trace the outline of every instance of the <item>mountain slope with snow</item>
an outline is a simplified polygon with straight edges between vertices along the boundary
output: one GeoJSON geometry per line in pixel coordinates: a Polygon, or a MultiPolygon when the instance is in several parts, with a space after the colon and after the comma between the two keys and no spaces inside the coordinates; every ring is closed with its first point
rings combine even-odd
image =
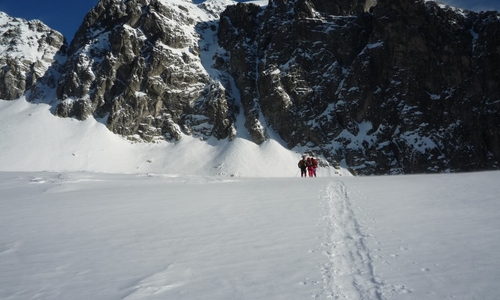
{"type": "MultiPolygon", "coordinates": [[[[299,175],[297,164],[302,154],[289,150],[274,140],[270,140],[260,146],[248,140],[239,137],[232,142],[212,140],[204,141],[186,136],[177,143],[162,142],[154,143],[134,143],[109,131],[105,125],[92,118],[83,121],[67,118],[57,118],[52,115],[49,104],[32,104],[23,98],[13,101],[0,101],[0,136],[2,140],[0,144],[0,171],[86,171],[116,173],[157,173],[177,175],[211,175],[257,177],[291,177],[299,175]]],[[[338,170],[332,167],[319,167],[319,176],[351,176],[345,169],[338,170]]]]}
{"type": "Polygon", "coordinates": [[[342,161],[361,174],[397,174],[472,171],[498,168],[500,156],[499,98],[500,92],[496,83],[500,80],[500,57],[498,53],[500,24],[498,12],[476,13],[448,7],[432,1],[413,0],[343,1],[272,1],[265,9],[241,4],[227,8],[221,16],[218,35],[221,46],[228,51],[225,67],[234,78],[244,104],[251,108],[258,107],[270,126],[280,135],[290,148],[299,145],[308,147],[333,160],[342,161]]]}
{"type": "MultiPolygon", "coordinates": [[[[55,117],[56,91],[50,84],[59,74],[54,73],[28,94],[10,101],[0,99],[0,299],[12,300],[97,299],[115,300],[152,299],[330,299],[389,300],[500,299],[500,264],[497,253],[500,246],[499,171],[456,174],[352,177],[344,165],[338,171],[323,160],[317,178],[299,178],[297,162],[302,154],[310,152],[310,144],[288,150],[282,139],[270,128],[264,128],[269,138],[258,145],[253,142],[241,114],[233,122],[240,129],[234,137],[219,140],[209,135],[189,135],[181,130],[178,141],[154,140],[150,143],[134,142],[109,130],[106,116],[91,116],[83,120],[55,117]],[[43,95],[43,101],[26,101],[33,95],[43,95]]],[[[190,59],[190,49],[175,51],[173,56],[194,64],[217,75],[215,70],[190,59]]],[[[200,132],[211,132],[204,116],[192,113],[190,120],[200,132]]],[[[214,44],[204,44],[203,62],[209,61],[215,52],[227,55],[214,44]]],[[[215,36],[210,25],[198,31],[208,41],[215,36]]],[[[367,137],[372,130],[367,123],[360,123],[359,137],[367,137]]],[[[220,83],[215,88],[221,101],[226,98],[220,83]]],[[[140,35],[141,29],[131,27],[122,32],[140,35]]],[[[355,143],[364,143],[354,135],[344,134],[355,143]]],[[[95,39],[93,46],[102,46],[103,39],[95,39]]],[[[101,49],[87,46],[88,53],[101,49]]],[[[145,94],[133,93],[139,100],[145,94]]],[[[230,79],[226,86],[235,88],[230,79]]],[[[214,119],[224,122],[216,113],[214,119]]]]}
{"type": "Polygon", "coordinates": [[[1,54],[8,59],[0,71],[0,99],[16,99],[24,94],[33,103],[50,103],[55,116],[84,120],[95,117],[112,132],[136,141],[156,142],[166,140],[177,144],[182,138],[206,140],[208,145],[243,139],[259,145],[265,142],[278,143],[297,152],[313,152],[330,165],[339,163],[360,174],[397,174],[472,171],[498,169],[500,129],[498,125],[500,63],[498,34],[500,23],[497,11],[477,13],[448,7],[431,1],[411,1],[365,0],[356,2],[334,1],[331,5],[318,1],[273,1],[268,5],[212,0],[199,4],[180,0],[137,0],[125,1],[101,0],[86,16],[66,54],[66,47],[56,32],[48,31],[39,21],[19,22],[20,26],[3,34],[2,44],[21,43],[24,37],[31,37],[28,50],[52,63],[45,73],[39,61],[26,61],[21,69],[15,59],[9,59],[9,50],[1,54]],[[45,47],[49,41],[61,41],[59,51],[45,47]]]}

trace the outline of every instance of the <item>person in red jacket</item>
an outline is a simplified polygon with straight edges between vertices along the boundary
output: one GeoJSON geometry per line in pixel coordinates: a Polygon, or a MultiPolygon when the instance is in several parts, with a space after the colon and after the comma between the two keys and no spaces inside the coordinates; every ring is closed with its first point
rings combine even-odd
{"type": "Polygon", "coordinates": [[[307,163],[307,168],[309,176],[309,177],[313,177],[313,165],[312,158],[308,157],[306,161],[307,163]]]}
{"type": "Polygon", "coordinates": [[[313,157],[311,157],[312,173],[314,177],[317,177],[317,173],[316,172],[318,165],[317,159],[316,159],[313,157]]]}

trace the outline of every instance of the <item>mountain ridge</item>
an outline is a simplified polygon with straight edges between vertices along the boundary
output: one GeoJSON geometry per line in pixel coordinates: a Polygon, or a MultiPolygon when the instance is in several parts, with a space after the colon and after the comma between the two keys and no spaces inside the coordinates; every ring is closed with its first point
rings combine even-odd
{"type": "MultiPolygon", "coordinates": [[[[277,134],[292,149],[301,149],[322,156],[331,164],[340,162],[359,174],[394,174],[497,169],[500,156],[499,87],[495,84],[499,78],[500,60],[495,39],[499,34],[498,12],[475,13],[451,8],[429,1],[336,1],[332,3],[321,1],[270,1],[266,7],[250,4],[212,1],[197,5],[187,1],[120,1],[102,0],[87,16],[71,44],[63,69],[59,60],[53,60],[58,71],[51,75],[52,88],[57,87],[56,115],[84,120],[90,116],[102,119],[111,131],[137,140],[154,141],[159,139],[178,140],[187,134],[205,140],[211,137],[222,140],[244,136],[259,144],[277,134]]],[[[43,99],[45,83],[40,80],[38,88],[32,89],[30,100],[43,99]]]]}

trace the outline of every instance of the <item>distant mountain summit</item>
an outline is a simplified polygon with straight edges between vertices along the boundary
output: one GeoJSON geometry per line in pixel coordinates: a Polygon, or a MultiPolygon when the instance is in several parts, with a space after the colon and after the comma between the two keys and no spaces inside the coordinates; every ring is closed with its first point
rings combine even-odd
{"type": "Polygon", "coordinates": [[[60,33],[50,28],[38,20],[29,21],[19,18],[13,18],[0,11],[0,99],[10,100],[17,99],[28,92],[32,92],[32,99],[43,98],[44,93],[36,88],[37,84],[42,82],[46,85],[52,88],[56,88],[58,77],[57,71],[64,62],[66,54],[66,41],[60,33]]]}
{"type": "MultiPolygon", "coordinates": [[[[438,4],[432,1],[398,0],[341,1],[301,0],[292,1],[272,0],[265,6],[227,1],[207,1],[198,5],[183,0],[102,0],[86,17],[66,52],[65,41],[55,32],[44,29],[43,42],[29,45],[30,52],[46,54],[25,64],[31,66],[18,73],[12,58],[17,49],[2,46],[0,82],[8,82],[9,90],[0,84],[0,98],[14,99],[28,91],[32,100],[42,99],[50,89],[57,91],[56,116],[85,119],[91,116],[102,119],[111,131],[138,140],[180,140],[183,135],[230,140],[240,136],[260,144],[275,133],[290,147],[321,155],[330,163],[339,162],[359,174],[390,174],[446,172],[498,169],[500,157],[500,23],[498,12],[475,13],[438,4]],[[44,61],[45,71],[33,71],[38,60],[44,61]]],[[[27,32],[40,32],[26,25],[17,31],[2,26],[0,45],[8,45],[27,32]]],[[[11,19],[3,13],[0,20],[11,19]]],[[[11,26],[14,21],[0,21],[11,26]]]]}
{"type": "Polygon", "coordinates": [[[88,14],[70,46],[64,74],[58,85],[57,94],[61,102],[57,108],[56,115],[84,119],[91,115],[107,118],[107,126],[114,132],[127,136],[132,136],[149,141],[159,138],[179,140],[183,133],[199,136],[204,139],[213,136],[219,139],[234,138],[236,130],[234,124],[238,105],[221,82],[223,76],[211,75],[211,63],[202,61],[202,57],[214,52],[219,48],[214,38],[217,28],[218,9],[223,10],[228,2],[208,2],[198,6],[186,1],[121,1],[103,0],[88,14]]]}

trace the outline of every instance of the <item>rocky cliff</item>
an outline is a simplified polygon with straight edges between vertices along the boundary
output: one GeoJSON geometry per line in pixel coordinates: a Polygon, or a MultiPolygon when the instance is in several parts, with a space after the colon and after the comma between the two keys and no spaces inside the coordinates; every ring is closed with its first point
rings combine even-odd
{"type": "Polygon", "coordinates": [[[235,138],[234,122],[237,111],[231,96],[221,82],[222,76],[215,78],[205,70],[200,57],[202,52],[210,53],[217,44],[210,38],[217,29],[217,9],[211,10],[208,3],[200,8],[189,2],[171,2],[156,0],[136,0],[128,1],[102,0],[86,17],[70,46],[64,72],[57,89],[57,95],[61,102],[55,111],[58,116],[84,119],[92,115],[98,118],[105,118],[109,129],[116,133],[149,141],[159,138],[178,140],[184,134],[192,134],[204,139],[212,136],[218,139],[235,138]]]}
{"type": "MultiPolygon", "coordinates": [[[[50,30],[34,39],[48,55],[29,61],[22,72],[5,54],[1,54],[0,99],[14,99],[29,90],[32,101],[44,97],[43,87],[57,88],[56,116],[84,119],[92,116],[101,120],[115,133],[145,141],[181,139],[183,135],[220,139],[249,138],[259,145],[275,133],[292,149],[316,153],[330,163],[339,162],[360,174],[394,174],[498,169],[500,157],[500,23],[498,12],[476,13],[440,5],[433,1],[395,0],[326,1],[322,0],[271,0],[267,6],[212,0],[196,5],[189,1],[157,0],[102,0],[88,14],[67,51],[62,37],[50,30]],[[34,71],[38,61],[43,61],[44,69],[34,71]]],[[[20,35],[10,28],[2,33],[2,45],[11,45],[20,35]]]]}
{"type": "Polygon", "coordinates": [[[496,169],[500,158],[500,88],[500,22],[497,12],[475,13],[443,6],[431,1],[398,0],[360,1],[289,1],[275,0],[265,8],[240,4],[228,8],[221,16],[219,35],[220,44],[232,54],[227,66],[242,94],[243,103],[256,99],[268,123],[288,144],[290,148],[301,146],[322,154],[330,160],[344,161],[346,165],[363,174],[388,174],[496,169]]]}

